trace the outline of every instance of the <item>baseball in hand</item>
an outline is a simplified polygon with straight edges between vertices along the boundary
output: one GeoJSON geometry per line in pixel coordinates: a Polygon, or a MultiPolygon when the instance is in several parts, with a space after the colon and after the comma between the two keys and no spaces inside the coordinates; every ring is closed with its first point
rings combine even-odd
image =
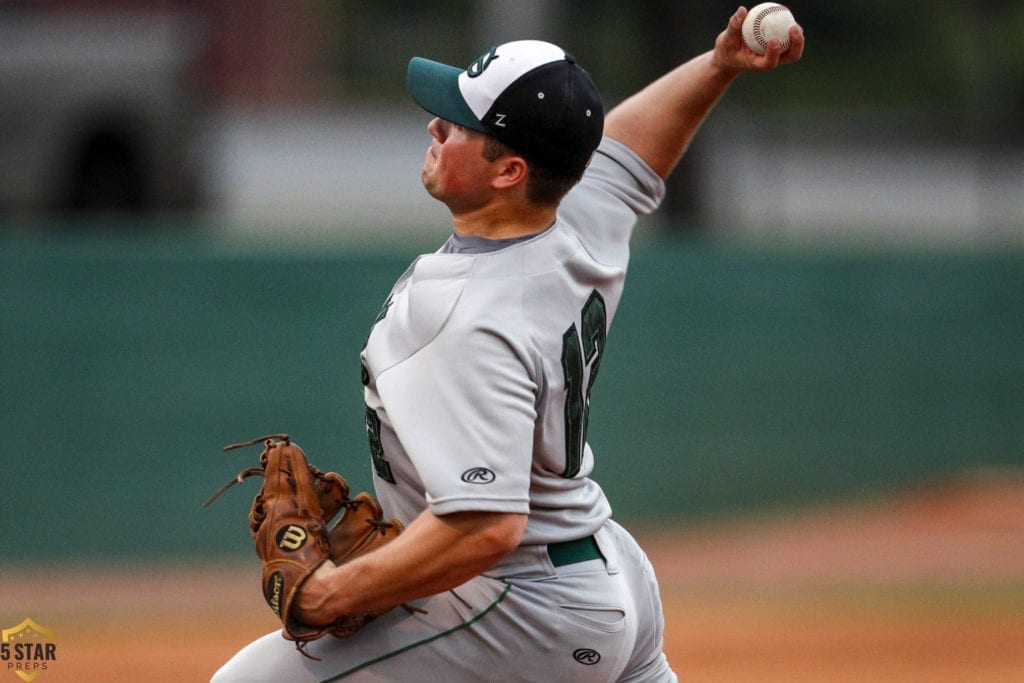
{"type": "Polygon", "coordinates": [[[770,40],[778,40],[784,52],[790,45],[789,30],[797,22],[788,7],[777,3],[769,2],[756,5],[748,13],[742,25],[742,35],[747,46],[756,53],[763,55],[766,51],[770,40]]]}

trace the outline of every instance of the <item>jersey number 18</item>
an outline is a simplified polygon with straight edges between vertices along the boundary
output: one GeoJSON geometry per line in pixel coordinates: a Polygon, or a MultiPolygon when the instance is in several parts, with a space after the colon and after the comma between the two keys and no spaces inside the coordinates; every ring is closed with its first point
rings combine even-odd
{"type": "Polygon", "coordinates": [[[581,333],[574,322],[564,334],[561,360],[566,391],[566,399],[564,411],[565,425],[566,466],[561,476],[569,479],[578,475],[582,465],[587,429],[591,391],[596,381],[606,337],[606,305],[598,291],[593,290],[581,312],[581,333]]]}

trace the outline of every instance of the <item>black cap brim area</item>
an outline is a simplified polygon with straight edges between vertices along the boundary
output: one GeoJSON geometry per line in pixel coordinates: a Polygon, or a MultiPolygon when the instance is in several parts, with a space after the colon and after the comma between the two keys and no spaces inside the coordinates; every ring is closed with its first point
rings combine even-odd
{"type": "Polygon", "coordinates": [[[418,105],[430,113],[441,118],[480,132],[488,132],[466,103],[460,91],[458,80],[460,75],[465,70],[415,56],[409,63],[407,80],[409,92],[418,105]]]}

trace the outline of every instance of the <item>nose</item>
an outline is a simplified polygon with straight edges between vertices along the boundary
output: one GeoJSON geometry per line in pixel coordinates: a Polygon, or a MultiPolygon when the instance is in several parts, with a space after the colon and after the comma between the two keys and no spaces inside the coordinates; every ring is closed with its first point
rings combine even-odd
{"type": "Polygon", "coordinates": [[[444,120],[439,117],[436,117],[430,121],[427,128],[431,135],[440,142],[443,142],[446,136],[446,128],[444,120]]]}

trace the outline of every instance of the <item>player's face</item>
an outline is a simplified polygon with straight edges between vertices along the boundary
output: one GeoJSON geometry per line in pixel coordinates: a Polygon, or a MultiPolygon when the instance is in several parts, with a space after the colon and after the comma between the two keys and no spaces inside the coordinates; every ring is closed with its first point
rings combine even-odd
{"type": "Polygon", "coordinates": [[[483,157],[485,135],[440,118],[434,118],[428,126],[433,140],[426,153],[421,178],[424,186],[430,195],[445,203],[454,211],[468,210],[481,203],[486,202],[490,195],[490,180],[494,165],[483,157]]]}

